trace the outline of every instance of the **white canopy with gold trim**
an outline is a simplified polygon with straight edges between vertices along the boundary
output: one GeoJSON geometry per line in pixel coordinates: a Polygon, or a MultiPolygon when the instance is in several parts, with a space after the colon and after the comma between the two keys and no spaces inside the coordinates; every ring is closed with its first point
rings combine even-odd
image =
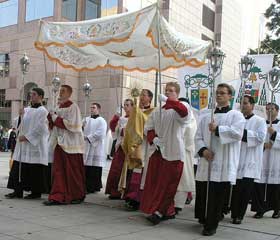
{"type": "Polygon", "coordinates": [[[204,64],[205,57],[212,43],[189,37],[174,30],[166,20],[161,15],[158,22],[157,9],[157,5],[154,4],[141,10],[92,20],[76,22],[51,22],[41,21],[39,34],[35,44],[36,48],[44,52],[52,60],[56,61],[65,68],[71,68],[77,71],[89,71],[109,67],[131,71],[136,70],[144,72],[152,70],[158,70],[158,60],[159,56],[158,51],[157,24],[159,25],[160,41],[160,46],[161,70],[165,70],[169,68],[178,68],[186,65],[194,67],[199,67],[204,64]]]}

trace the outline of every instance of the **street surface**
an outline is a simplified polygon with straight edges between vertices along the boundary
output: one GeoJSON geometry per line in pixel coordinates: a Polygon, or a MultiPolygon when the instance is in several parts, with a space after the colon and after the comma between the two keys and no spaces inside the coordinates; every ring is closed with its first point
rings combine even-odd
{"type": "MultiPolygon", "coordinates": [[[[147,221],[142,213],[126,211],[123,207],[123,202],[116,200],[110,200],[102,193],[88,195],[84,203],[79,205],[47,206],[42,205],[43,200],[47,199],[47,194],[40,200],[5,199],[4,195],[11,191],[6,189],[9,167],[9,153],[0,153],[0,240],[17,240],[21,239],[28,240],[88,240],[93,239],[128,240],[191,240],[205,239],[256,240],[280,240],[280,219],[271,219],[272,212],[267,213],[263,219],[257,220],[251,217],[255,214],[248,210],[247,216],[244,220],[242,225],[231,225],[229,215],[225,218],[218,229],[217,234],[211,237],[205,237],[201,235],[202,228],[193,217],[194,215],[194,202],[188,206],[179,214],[175,220],[169,220],[161,223],[157,226],[151,226],[147,221]]],[[[106,179],[110,165],[110,161],[108,161],[104,171],[103,182],[104,184],[106,179]]]]}

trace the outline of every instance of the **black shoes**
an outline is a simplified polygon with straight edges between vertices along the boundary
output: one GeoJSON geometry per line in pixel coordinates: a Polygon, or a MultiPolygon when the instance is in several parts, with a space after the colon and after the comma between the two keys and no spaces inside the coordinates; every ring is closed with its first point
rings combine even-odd
{"type": "Polygon", "coordinates": [[[185,202],[186,205],[188,205],[192,202],[193,198],[191,196],[190,198],[188,197],[185,202]]]}
{"type": "Polygon", "coordinates": [[[175,215],[179,214],[180,211],[182,211],[182,208],[176,207],[175,208],[175,215]]]}
{"type": "Polygon", "coordinates": [[[121,200],[121,197],[119,196],[114,196],[110,195],[107,197],[111,200],[121,200]]]}
{"type": "Polygon", "coordinates": [[[280,218],[280,212],[278,211],[274,211],[274,214],[273,212],[272,218],[276,219],[280,218]]]}
{"type": "MultiPolygon", "coordinates": [[[[47,206],[63,205],[66,205],[67,203],[55,201],[56,200],[46,200],[48,201],[44,201],[43,204],[47,206]]],[[[84,200],[84,198],[82,199],[73,200],[69,203],[72,204],[81,204],[84,200]]]]}
{"type": "Polygon", "coordinates": [[[72,200],[71,203],[72,204],[80,204],[84,201],[84,197],[83,199],[72,200]]]}
{"type": "Polygon", "coordinates": [[[242,219],[238,218],[233,218],[232,223],[235,224],[241,224],[242,223],[242,219]]]}
{"type": "Polygon", "coordinates": [[[160,219],[163,221],[167,220],[174,219],[176,218],[175,214],[173,215],[168,216],[164,216],[160,219]]]}
{"type": "Polygon", "coordinates": [[[7,194],[4,196],[8,199],[12,199],[17,198],[22,199],[20,198],[29,199],[37,199],[41,198],[41,194],[35,193],[28,194],[27,196],[23,197],[23,193],[22,192],[20,193],[14,192],[12,193],[7,194]]]}
{"type": "Polygon", "coordinates": [[[215,234],[216,234],[216,229],[213,229],[209,230],[211,229],[206,229],[204,228],[202,232],[202,235],[205,236],[211,236],[215,234]]]}
{"type": "Polygon", "coordinates": [[[205,219],[198,219],[198,223],[202,225],[204,225],[206,223],[205,219]]]}
{"type": "Polygon", "coordinates": [[[135,206],[127,202],[126,204],[125,202],[125,209],[128,211],[137,211],[139,208],[139,206],[135,206]]]}
{"type": "Polygon", "coordinates": [[[260,212],[257,212],[253,217],[257,219],[259,219],[263,218],[264,213],[260,212]]]}
{"type": "Polygon", "coordinates": [[[8,194],[7,194],[4,196],[8,199],[20,198],[19,199],[23,198],[23,193],[21,192],[22,193],[13,192],[8,194]]]}
{"type": "Polygon", "coordinates": [[[64,205],[65,204],[54,200],[46,200],[48,201],[44,201],[43,204],[47,206],[64,205]]]}
{"type": "Polygon", "coordinates": [[[30,193],[32,194],[28,194],[28,195],[23,198],[25,199],[40,199],[41,198],[41,194],[39,193],[30,193]]]}
{"type": "Polygon", "coordinates": [[[159,224],[162,220],[162,218],[156,214],[153,214],[149,216],[148,215],[147,220],[153,224],[154,225],[155,225],[159,224]]]}

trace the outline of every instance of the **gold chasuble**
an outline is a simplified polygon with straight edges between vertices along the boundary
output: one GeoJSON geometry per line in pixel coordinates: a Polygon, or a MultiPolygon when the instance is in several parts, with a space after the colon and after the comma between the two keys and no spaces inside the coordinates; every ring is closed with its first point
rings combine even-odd
{"type": "Polygon", "coordinates": [[[122,145],[122,148],[125,154],[125,158],[120,179],[119,184],[119,191],[123,194],[126,187],[127,170],[136,168],[141,169],[143,168],[143,159],[144,157],[142,153],[142,145],[144,137],[144,127],[145,123],[148,118],[149,114],[153,111],[154,108],[145,109],[143,110],[137,106],[133,108],[133,109],[129,117],[125,130],[124,137],[122,145]]]}

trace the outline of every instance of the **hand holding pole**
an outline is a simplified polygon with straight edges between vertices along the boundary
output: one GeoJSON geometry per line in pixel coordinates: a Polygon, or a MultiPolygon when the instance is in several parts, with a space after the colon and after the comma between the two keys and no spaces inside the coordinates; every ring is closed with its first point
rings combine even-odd
{"type": "MultiPolygon", "coordinates": [[[[212,77],[211,90],[212,99],[211,116],[211,123],[215,122],[214,121],[214,112],[216,104],[215,87],[216,89],[216,79],[220,74],[222,70],[223,61],[225,57],[225,55],[220,49],[215,46],[208,53],[207,59],[208,58],[209,73],[212,77]]],[[[212,164],[213,156],[215,156],[211,154],[211,156],[209,156],[208,165],[208,172],[207,187],[206,196],[205,215],[205,219],[207,219],[208,213],[209,190],[210,187],[211,173],[212,164]]],[[[209,145],[209,149],[212,153],[212,141],[211,139],[213,133],[211,132],[210,140],[209,145]]]]}

